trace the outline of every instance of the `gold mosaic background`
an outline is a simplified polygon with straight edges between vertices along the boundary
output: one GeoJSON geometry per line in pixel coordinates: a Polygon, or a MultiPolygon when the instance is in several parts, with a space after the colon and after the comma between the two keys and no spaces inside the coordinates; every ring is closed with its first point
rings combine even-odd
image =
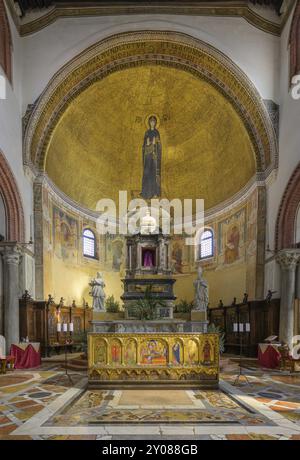
{"type": "Polygon", "coordinates": [[[145,65],[115,72],[86,89],[71,103],[54,130],[47,153],[46,171],[58,187],[77,202],[95,210],[96,201],[104,197],[117,200],[118,190],[126,190],[135,196],[141,190],[142,168],[142,146],[147,116],[154,113],[159,117],[159,129],[162,142],[162,196],[169,198],[204,198],[206,210],[230,197],[241,189],[255,173],[255,154],[246,129],[232,106],[213,86],[183,70],[157,65],[145,65]]]}

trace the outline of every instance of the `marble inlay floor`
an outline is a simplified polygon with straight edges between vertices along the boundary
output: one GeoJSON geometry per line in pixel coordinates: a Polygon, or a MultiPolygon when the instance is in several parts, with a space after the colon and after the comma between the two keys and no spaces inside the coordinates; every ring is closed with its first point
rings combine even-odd
{"type": "Polygon", "coordinates": [[[129,390],[91,390],[83,391],[82,395],[63,410],[49,419],[43,426],[82,426],[114,424],[163,424],[179,424],[183,425],[196,423],[235,424],[254,426],[263,425],[267,426],[274,424],[271,420],[258,412],[254,413],[249,410],[220,390],[211,391],[205,390],[174,390],[166,389],[156,390],[133,389],[129,390]]]}
{"type": "Polygon", "coordinates": [[[223,370],[220,391],[164,390],[99,390],[85,391],[86,377],[83,373],[73,374],[74,386],[69,387],[67,379],[57,367],[47,364],[36,370],[14,371],[0,376],[0,439],[132,439],[271,439],[300,439],[300,375],[290,375],[279,372],[270,372],[256,368],[250,368],[245,371],[251,385],[232,386],[238,370],[235,363],[230,362],[223,370]]]}

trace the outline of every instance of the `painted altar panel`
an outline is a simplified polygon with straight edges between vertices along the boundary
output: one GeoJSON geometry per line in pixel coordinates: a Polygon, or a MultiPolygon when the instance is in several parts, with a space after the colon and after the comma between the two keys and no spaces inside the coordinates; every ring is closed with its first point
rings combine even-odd
{"type": "Polygon", "coordinates": [[[119,333],[88,333],[89,380],[92,385],[113,382],[127,382],[133,381],[137,383],[154,381],[159,382],[195,382],[202,384],[216,386],[218,382],[219,366],[219,334],[175,333],[149,333],[141,334],[119,333]]]}
{"type": "Polygon", "coordinates": [[[142,365],[166,365],[168,361],[168,348],[166,340],[154,339],[149,339],[151,340],[146,340],[142,342],[140,348],[139,363],[142,365]]]}

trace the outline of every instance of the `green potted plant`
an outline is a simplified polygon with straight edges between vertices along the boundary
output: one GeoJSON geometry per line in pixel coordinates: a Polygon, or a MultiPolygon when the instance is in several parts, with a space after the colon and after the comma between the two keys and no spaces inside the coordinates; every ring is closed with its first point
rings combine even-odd
{"type": "Polygon", "coordinates": [[[120,305],[118,301],[116,301],[113,295],[109,296],[108,296],[105,302],[106,311],[110,313],[118,313],[120,310],[120,305]]]}
{"type": "Polygon", "coordinates": [[[137,300],[132,306],[140,320],[153,320],[157,319],[157,307],[166,307],[166,302],[157,298],[153,296],[152,291],[152,286],[148,286],[145,291],[145,296],[142,298],[137,300]]]}
{"type": "Polygon", "coordinates": [[[219,342],[220,354],[223,354],[225,350],[225,332],[218,326],[217,326],[213,323],[212,323],[208,325],[207,332],[210,333],[214,333],[219,334],[219,342]]]}
{"type": "Polygon", "coordinates": [[[175,309],[176,313],[190,313],[193,308],[193,302],[189,302],[185,300],[181,300],[176,304],[175,309]]]}

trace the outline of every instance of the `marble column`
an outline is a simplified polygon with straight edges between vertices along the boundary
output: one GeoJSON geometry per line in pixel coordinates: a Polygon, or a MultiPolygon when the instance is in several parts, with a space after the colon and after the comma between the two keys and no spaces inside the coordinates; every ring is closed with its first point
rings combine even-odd
{"type": "Polygon", "coordinates": [[[4,334],[6,341],[7,352],[8,352],[12,343],[19,343],[19,266],[21,258],[21,248],[16,244],[12,243],[8,243],[0,247],[0,250],[2,254],[3,264],[3,270],[5,274],[4,281],[4,303],[5,307],[4,316],[4,334]]]}
{"type": "Polygon", "coordinates": [[[281,268],[281,292],[280,315],[280,320],[279,339],[291,346],[292,344],[292,339],[294,335],[294,323],[295,317],[294,312],[296,277],[296,271],[297,265],[300,259],[300,250],[296,249],[287,249],[285,250],[281,250],[276,256],[276,260],[279,264],[281,268]]]}

